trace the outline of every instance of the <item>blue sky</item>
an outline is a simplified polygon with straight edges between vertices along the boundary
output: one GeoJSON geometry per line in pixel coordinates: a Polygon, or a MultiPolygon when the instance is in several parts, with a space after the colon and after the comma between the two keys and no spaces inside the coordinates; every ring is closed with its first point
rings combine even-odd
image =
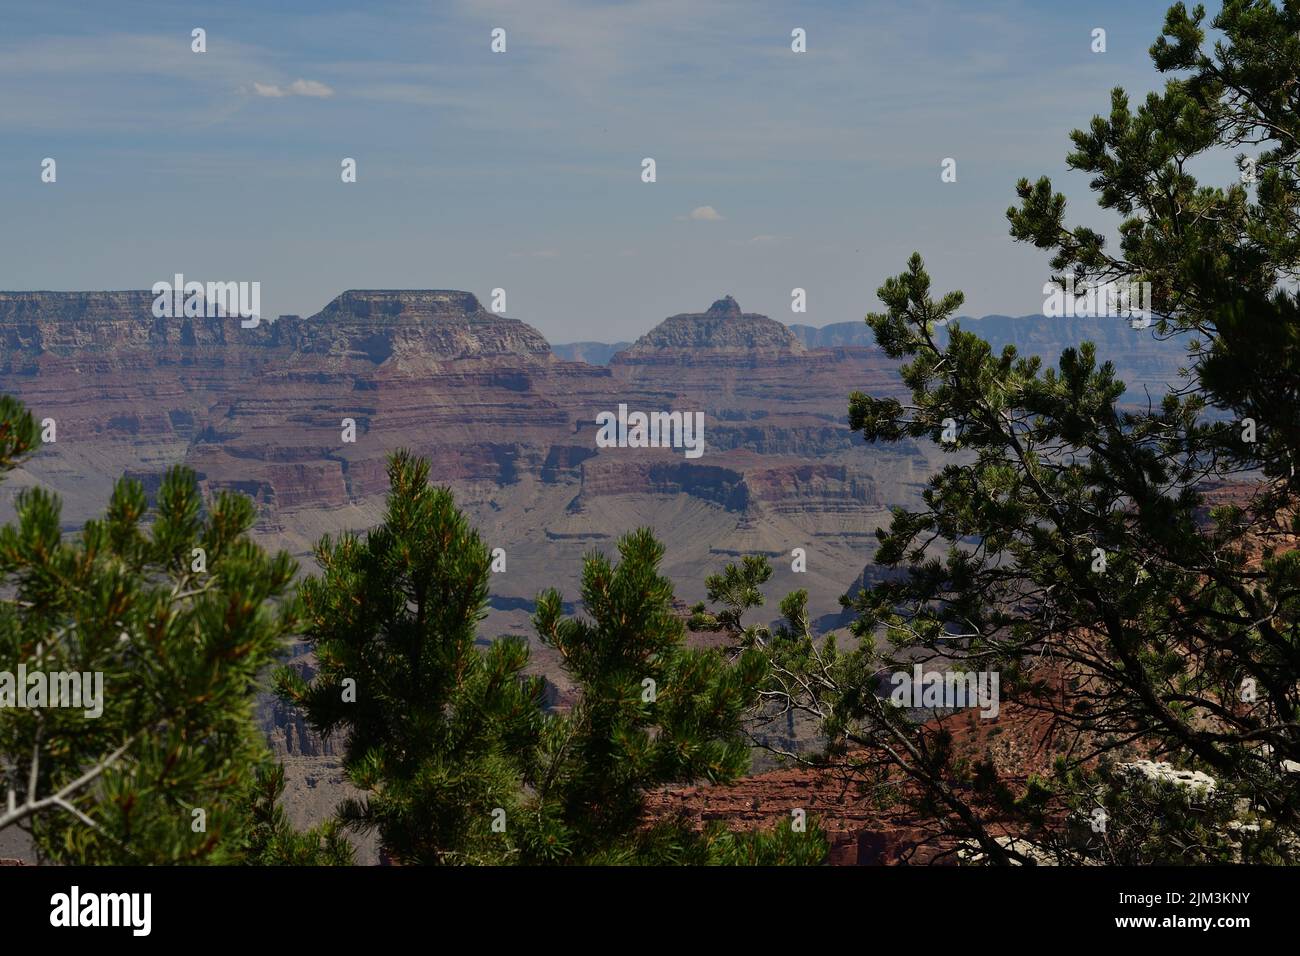
{"type": "Polygon", "coordinates": [[[1004,215],[1018,177],[1047,174],[1071,197],[1071,220],[1111,226],[1089,198],[1086,176],[1065,170],[1069,131],[1108,109],[1109,89],[1123,85],[1135,99],[1162,84],[1146,54],[1163,21],[1165,2],[766,2],[762,0],[476,0],[472,2],[51,2],[7,5],[0,42],[0,289],[145,288],[180,271],[192,279],[260,281],[264,314],[313,313],[344,288],[459,288],[486,299],[494,286],[507,289],[507,313],[536,325],[553,341],[631,339],[670,313],[700,310],[729,292],[748,310],[815,325],[856,319],[878,306],[873,291],[919,249],[941,289],[963,288],[969,314],[1038,312],[1047,256],[1009,240],[1004,215]],[[790,314],[790,289],[807,289],[808,314],[790,314]],[[340,182],[342,158],[358,160],[358,183],[340,182]],[[57,160],[58,183],[40,183],[40,162],[57,160]],[[1107,53],[1090,52],[1092,28],[1107,29],[1107,53]],[[790,31],[807,30],[808,53],[791,53],[790,31]],[[640,182],[641,159],[656,159],[658,182],[640,182]],[[957,159],[957,183],[939,181],[944,157],[957,159]],[[493,27],[507,30],[507,53],[489,50],[493,27]],[[189,50],[194,27],[206,29],[208,53],[189,50]]]}

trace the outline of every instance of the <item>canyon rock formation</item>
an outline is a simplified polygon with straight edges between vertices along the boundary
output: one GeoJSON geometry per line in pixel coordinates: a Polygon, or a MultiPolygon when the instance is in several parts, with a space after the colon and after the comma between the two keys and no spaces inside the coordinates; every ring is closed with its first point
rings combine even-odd
{"type": "MultiPolygon", "coordinates": [[[[620,352],[593,342],[566,353],[607,359],[607,365],[562,358],[528,323],[489,312],[467,291],[349,290],[311,317],[286,316],[245,329],[236,317],[155,318],[151,292],[0,292],[0,392],[18,396],[40,420],[52,420],[56,437],[0,486],[0,521],[12,517],[15,492],[39,484],[60,494],[69,533],[103,510],[115,479],[128,474],[155,490],[166,468],[177,463],[195,468],[206,495],[228,489],[251,496],[258,506],[257,536],[266,547],[288,549],[311,571],[310,547],[322,534],[370,528],[383,516],[386,455],[402,446],[430,458],[433,481],[449,485],[490,546],[506,549],[506,571],[495,576],[485,639],[504,633],[532,634],[528,616],[538,590],[554,585],[576,600],[583,553],[594,547],[612,550],[620,534],[649,524],[666,545],[665,568],[686,603],[704,598],[703,578],[743,555],[763,553],[773,560],[772,595],[805,587],[813,616],[825,627],[843,623],[838,596],[868,580],[876,529],[888,523],[890,506],[911,504],[943,455],[925,444],[866,445],[846,427],[850,391],[904,397],[896,365],[865,339],[836,331],[825,347],[768,317],[743,311],[729,295],[702,312],[672,315],[620,352]],[[621,405],[640,412],[704,413],[703,456],[688,459],[680,448],[597,447],[597,415],[621,405]],[[791,570],[796,547],[806,552],[806,573],[791,570]]],[[[268,700],[261,715],[277,752],[327,784],[335,749],[268,700]]],[[[1177,346],[1149,347],[1150,332],[1109,329],[1110,348],[1151,381],[1173,373],[1182,354],[1177,346]]],[[[1009,330],[1051,357],[1070,342],[1068,330],[1009,320],[1009,330]]],[[[568,687],[546,648],[535,645],[535,663],[562,699],[568,687]]],[[[290,789],[315,789],[291,774],[290,789]]]]}

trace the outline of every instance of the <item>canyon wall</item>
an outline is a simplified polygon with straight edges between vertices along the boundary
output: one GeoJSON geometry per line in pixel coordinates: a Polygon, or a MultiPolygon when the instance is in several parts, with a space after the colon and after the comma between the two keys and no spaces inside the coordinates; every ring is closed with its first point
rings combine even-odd
{"type": "MultiPolygon", "coordinates": [[[[54,427],[54,438],[0,484],[0,521],[12,518],[14,494],[37,484],[60,494],[68,533],[102,512],[114,482],[125,474],[155,491],[166,469],[181,463],[195,469],[205,493],[239,491],[257,502],[256,535],[266,547],[290,550],[310,573],[312,544],[323,534],[366,529],[383,520],[387,455],[403,447],[430,458],[432,480],[449,485],[490,546],[506,549],[506,571],[494,576],[484,640],[506,632],[533,637],[529,617],[537,592],[552,585],[576,600],[583,555],[593,547],[611,550],[622,533],[650,525],[666,546],[664,568],[686,604],[704,598],[704,578],[746,554],[766,554],[773,562],[772,594],[805,588],[816,627],[824,630],[848,623],[837,598],[877,578],[870,559],[891,506],[912,504],[942,455],[928,444],[866,445],[846,427],[849,392],[904,397],[896,365],[865,339],[838,330],[824,348],[777,321],[743,310],[729,295],[703,312],[671,316],[628,347],[609,354],[591,343],[571,353],[609,360],[603,365],[562,358],[529,324],[488,312],[466,291],[351,290],[309,317],[287,316],[246,329],[236,317],[155,318],[151,292],[0,292],[0,393],[14,394],[54,427]],[[633,411],[704,414],[704,453],[695,459],[674,448],[600,447],[597,417],[622,405],[633,411]],[[794,549],[805,554],[806,571],[795,573],[794,549]]],[[[267,696],[258,716],[287,773],[286,805],[297,824],[320,820],[349,789],[338,767],[338,742],[320,739],[294,714],[267,696]]],[[[1182,354],[1175,348],[1123,350],[1118,339],[1106,347],[1153,378],[1171,373],[1182,354]]],[[[534,641],[534,666],[558,702],[571,691],[550,650],[534,641]]],[[[1013,322],[1004,331],[1051,354],[1062,328],[1013,322]]],[[[299,645],[290,663],[308,671],[313,663],[299,645]]]]}

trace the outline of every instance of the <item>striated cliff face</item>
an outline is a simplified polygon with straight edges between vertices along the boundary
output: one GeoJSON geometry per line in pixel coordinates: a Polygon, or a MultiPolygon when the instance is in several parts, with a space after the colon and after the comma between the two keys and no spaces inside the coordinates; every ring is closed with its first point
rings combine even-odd
{"type": "Polygon", "coordinates": [[[790,512],[877,510],[882,507],[873,481],[864,469],[742,454],[725,456],[726,465],[701,464],[666,455],[639,457],[635,460],[598,459],[582,464],[580,493],[570,508],[577,510],[594,497],[643,494],[688,495],[716,504],[729,511],[744,513],[762,509],[790,512]]]}
{"type": "Polygon", "coordinates": [[[117,292],[0,292],[0,370],[12,372],[26,367],[35,358],[44,354],[71,356],[111,355],[124,350],[163,348],[182,349],[205,345],[224,346],[233,320],[222,318],[169,319],[152,316],[153,295],[147,291],[121,291],[117,292]]]}

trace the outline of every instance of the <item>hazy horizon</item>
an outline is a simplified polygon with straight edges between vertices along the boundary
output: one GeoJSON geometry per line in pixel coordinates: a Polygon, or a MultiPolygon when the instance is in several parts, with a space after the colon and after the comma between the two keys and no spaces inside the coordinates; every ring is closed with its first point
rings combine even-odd
{"type": "Polygon", "coordinates": [[[875,289],[920,250],[939,290],[963,289],[968,314],[1029,314],[1041,310],[1048,256],[1008,238],[1005,217],[1018,178],[1048,175],[1071,200],[1070,220],[1110,231],[1115,221],[1096,209],[1084,175],[1067,171],[1068,133],[1108,107],[1111,87],[1122,84],[1135,100],[1160,83],[1146,52],[1160,32],[1165,6],[1103,2],[1083,11],[1027,2],[998,2],[977,11],[943,0],[894,9],[878,3],[802,5],[674,0],[610,3],[568,0],[546,7],[518,0],[433,4],[376,3],[359,12],[340,2],[289,2],[269,11],[243,0],[221,6],[137,0],[71,14],[58,2],[11,11],[0,47],[0,196],[8,226],[0,289],[143,289],[178,272],[204,281],[259,281],[264,315],[311,314],[348,287],[469,289],[486,303],[493,287],[508,290],[507,315],[523,318],[554,342],[631,340],[664,316],[702,309],[728,291],[748,310],[815,327],[856,320],[876,308],[875,289]],[[807,313],[790,312],[793,288],[806,289],[807,313]],[[656,183],[640,181],[644,157],[656,159],[656,183]],[[57,161],[57,181],[41,182],[43,159],[57,161]],[[939,178],[945,158],[956,159],[956,183],[939,178]],[[356,183],[340,180],[346,157],[357,161],[356,183]],[[191,51],[194,28],[206,30],[206,53],[191,51]],[[506,30],[506,52],[490,50],[494,28],[506,30]],[[795,28],[806,31],[807,53],[790,49],[795,28]],[[1106,52],[1090,49],[1095,28],[1106,29],[1106,52]]]}
{"type": "MultiPolygon", "coordinates": [[[[326,300],[320,307],[309,312],[263,315],[262,322],[273,323],[280,318],[291,317],[310,318],[343,294],[359,292],[445,292],[468,293],[474,296],[486,311],[491,294],[481,294],[467,289],[441,288],[393,287],[381,289],[345,289],[326,300]]],[[[786,315],[765,311],[761,308],[750,308],[731,292],[717,296],[716,302],[729,295],[740,304],[746,314],[756,313],[776,320],[787,326],[799,326],[821,329],[834,325],[865,323],[865,314],[854,318],[817,322],[801,321],[802,315],[786,315]]],[[[681,310],[651,319],[644,328],[627,339],[612,338],[556,339],[542,331],[548,342],[556,346],[588,343],[605,344],[634,340],[671,315],[703,313],[712,302],[698,308],[681,310]]],[[[125,289],[0,289],[0,295],[13,294],[60,294],[101,293],[105,294],[138,293],[153,294],[149,289],[125,289]]],[[[953,317],[953,321],[979,321],[985,319],[1009,318],[1013,319],[1050,318],[1060,321],[1060,317],[1049,317],[1040,312],[1018,313],[995,312],[978,315],[962,313],[953,317]]],[[[507,310],[501,317],[515,319],[537,327],[527,316],[513,314],[507,310]]]]}

